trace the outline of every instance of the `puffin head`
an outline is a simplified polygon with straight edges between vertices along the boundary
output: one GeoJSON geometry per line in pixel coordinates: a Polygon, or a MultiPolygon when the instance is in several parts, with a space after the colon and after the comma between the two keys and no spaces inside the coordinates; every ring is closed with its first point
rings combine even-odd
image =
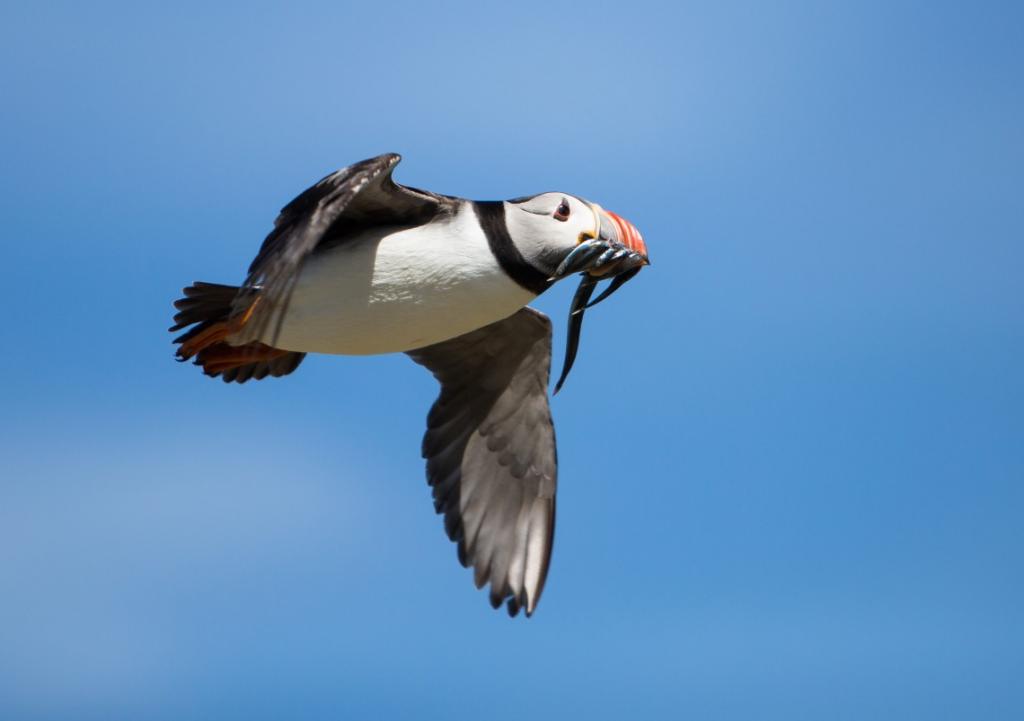
{"type": "Polygon", "coordinates": [[[646,246],[639,231],[629,222],[593,203],[567,193],[547,192],[538,195],[507,201],[506,223],[510,234],[523,257],[534,266],[550,273],[553,281],[578,271],[585,271],[596,277],[610,277],[630,268],[648,264],[646,246]],[[603,252],[608,250],[623,251],[615,264],[597,262],[603,252]],[[591,256],[586,264],[572,263],[571,267],[563,262],[575,252],[575,259],[583,255],[591,256]],[[626,255],[630,255],[629,268],[622,268],[626,255]],[[599,246],[604,246],[601,253],[595,253],[599,246]]]}

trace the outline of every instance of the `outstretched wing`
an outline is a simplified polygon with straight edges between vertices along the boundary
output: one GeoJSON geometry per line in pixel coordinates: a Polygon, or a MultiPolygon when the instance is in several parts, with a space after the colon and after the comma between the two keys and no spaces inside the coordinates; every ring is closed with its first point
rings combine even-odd
{"type": "Polygon", "coordinates": [[[342,242],[359,229],[375,225],[411,225],[423,223],[452,204],[453,199],[396,184],[390,176],[401,159],[398,154],[390,153],[356,163],[327,176],[298,196],[283,208],[250,267],[242,290],[236,298],[234,314],[246,316],[246,323],[252,323],[251,335],[256,338],[264,337],[272,318],[282,318],[292,289],[305,258],[318,249],[342,242]],[[253,305],[250,289],[260,288],[259,302],[253,305]]]}
{"type": "Polygon", "coordinates": [[[554,431],[547,398],[551,351],[551,322],[545,315],[525,307],[512,316],[453,339],[408,353],[414,361],[428,368],[441,383],[441,394],[429,412],[423,450],[437,513],[444,513],[447,535],[457,543],[460,563],[474,568],[477,588],[490,583],[490,602],[496,608],[507,598],[509,614],[514,616],[522,606],[529,617],[537,606],[547,575],[554,533],[557,464],[554,431]]]}

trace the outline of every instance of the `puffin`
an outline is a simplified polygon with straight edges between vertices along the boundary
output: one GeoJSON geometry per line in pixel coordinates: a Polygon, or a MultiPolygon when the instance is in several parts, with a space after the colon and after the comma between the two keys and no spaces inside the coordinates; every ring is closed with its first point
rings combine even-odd
{"type": "Polygon", "coordinates": [[[506,604],[509,615],[533,615],[545,585],[554,539],[557,469],[555,437],[548,397],[552,348],[552,322],[527,305],[553,284],[578,273],[580,280],[570,308],[563,370],[554,390],[557,394],[575,361],[584,311],[612,294],[650,262],[644,240],[634,224],[592,202],[568,193],[550,192],[503,201],[473,201],[399,185],[391,176],[402,157],[390,152],[349,166],[326,176],[284,206],[239,286],[196,282],[182,290],[172,328],[178,361],[192,360],[206,375],[235,383],[288,375],[297,369],[307,353],[346,355],[404,353],[431,372],[440,384],[440,394],[428,413],[422,451],[435,508],[463,566],[472,568],[476,588],[490,584],[489,599],[494,609],[506,604]],[[592,297],[601,282],[609,281],[597,298],[592,297]]]}

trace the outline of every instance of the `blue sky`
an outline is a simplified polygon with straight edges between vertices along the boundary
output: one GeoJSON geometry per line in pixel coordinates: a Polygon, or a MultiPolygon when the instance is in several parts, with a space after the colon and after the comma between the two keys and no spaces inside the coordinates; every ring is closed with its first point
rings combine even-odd
{"type": "MultiPolygon", "coordinates": [[[[1024,199],[1024,18],[1016,3],[653,3],[333,4],[31,4],[0,9],[0,173],[6,338],[0,360],[0,717],[7,719],[515,718],[1014,719],[1024,716],[1024,376],[1024,199]],[[470,198],[504,198],[555,189],[591,198],[631,219],[646,236],[655,265],[588,317],[577,367],[553,406],[560,447],[559,519],[550,581],[537,614],[526,622],[493,612],[459,564],[432,509],[417,448],[435,383],[405,357],[311,358],[288,379],[229,388],[173,361],[167,328],[177,291],[192,280],[237,282],[280,206],[327,171],[388,150],[404,154],[398,181],[470,198]]],[[[554,317],[559,349],[572,287],[555,288],[536,305],[554,317]]]]}

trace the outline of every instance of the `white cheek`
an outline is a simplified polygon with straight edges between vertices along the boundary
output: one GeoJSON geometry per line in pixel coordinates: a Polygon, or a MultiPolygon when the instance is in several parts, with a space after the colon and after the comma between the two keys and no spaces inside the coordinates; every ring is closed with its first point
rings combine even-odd
{"type": "Polygon", "coordinates": [[[577,218],[574,227],[574,237],[578,243],[578,241],[581,235],[594,235],[593,228],[594,224],[592,220],[585,218],[577,218]]]}
{"type": "Polygon", "coordinates": [[[584,230],[581,223],[574,218],[564,222],[560,222],[549,216],[532,215],[513,207],[507,209],[508,229],[513,242],[527,261],[540,266],[540,260],[561,252],[568,252],[576,245],[580,233],[584,230]]]}

